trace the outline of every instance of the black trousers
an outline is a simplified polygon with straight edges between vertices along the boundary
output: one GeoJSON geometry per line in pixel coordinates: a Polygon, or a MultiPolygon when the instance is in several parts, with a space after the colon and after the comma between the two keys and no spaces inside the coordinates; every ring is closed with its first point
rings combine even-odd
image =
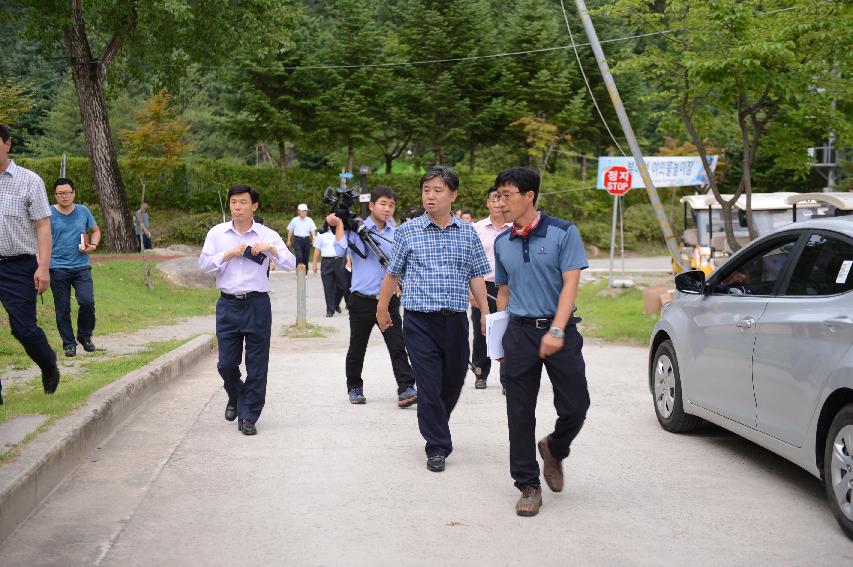
{"type": "Polygon", "coordinates": [[[345,257],[323,257],[321,261],[321,277],[323,284],[326,307],[328,313],[335,311],[343,298],[348,297],[348,283],[347,272],[345,266],[345,257]]]}
{"type": "Polygon", "coordinates": [[[554,405],[558,415],[554,430],[548,437],[550,451],[556,459],[561,460],[569,455],[571,443],[582,428],[590,402],[585,375],[585,365],[582,353],[583,340],[575,325],[569,325],[566,329],[563,349],[551,356],[541,360],[538,355],[541,339],[547,330],[521,324],[516,320],[511,320],[503,339],[504,354],[503,377],[505,381],[510,450],[510,472],[517,488],[540,484],[535,435],[536,420],[535,413],[543,365],[552,383],[554,394],[554,405]]]}
{"type": "Polygon", "coordinates": [[[302,237],[294,236],[293,240],[294,248],[293,253],[296,260],[296,264],[305,264],[307,268],[310,257],[311,243],[311,236],[302,237]]]}
{"type": "MultiPolygon", "coordinates": [[[[350,340],[346,361],[347,390],[363,387],[362,373],[365,354],[371,332],[377,324],[376,317],[377,300],[354,293],[350,297],[349,306],[350,340]]],[[[398,394],[404,392],[408,386],[414,386],[415,380],[403,338],[399,299],[393,295],[389,305],[393,325],[382,334],[391,359],[392,367],[398,387],[398,394]]]]}
{"type": "MultiPolygon", "coordinates": [[[[490,373],[491,365],[491,359],[487,356],[486,341],[485,337],[480,331],[482,314],[479,308],[472,306],[471,311],[471,320],[473,332],[472,351],[472,362],[474,366],[481,369],[480,378],[487,379],[490,373]]],[[[489,297],[488,302],[491,314],[497,311],[496,300],[490,297],[497,298],[498,288],[493,282],[485,282],[489,297]]],[[[501,366],[501,382],[503,385],[503,370],[501,366]]]]}
{"type": "Polygon", "coordinates": [[[425,450],[428,457],[437,455],[448,456],[452,451],[452,442],[449,426],[449,418],[460,396],[468,366],[469,349],[468,342],[468,321],[466,312],[444,314],[440,312],[429,313],[406,310],[403,332],[418,387],[418,422],[420,431],[426,442],[425,450]]]}
{"type": "Polygon", "coordinates": [[[219,356],[217,368],[221,377],[230,402],[237,402],[238,417],[253,422],[257,421],[265,404],[271,332],[271,307],[269,295],[264,294],[241,300],[221,297],[217,302],[216,311],[216,330],[219,352],[219,356]],[[243,357],[243,347],[245,341],[246,382],[241,379],[239,366],[243,357]]]}
{"type": "Polygon", "coordinates": [[[20,342],[28,356],[36,363],[44,373],[56,367],[56,352],[51,348],[43,331],[37,324],[36,307],[37,294],[34,285],[33,277],[38,265],[35,256],[27,256],[18,259],[0,263],[0,301],[8,314],[12,335],[20,342]]]}

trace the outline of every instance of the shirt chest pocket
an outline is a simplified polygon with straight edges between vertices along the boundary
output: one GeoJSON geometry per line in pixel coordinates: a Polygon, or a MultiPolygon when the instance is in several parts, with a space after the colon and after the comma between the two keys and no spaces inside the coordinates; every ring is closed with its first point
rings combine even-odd
{"type": "Polygon", "coordinates": [[[27,201],[25,195],[15,192],[4,191],[0,193],[0,215],[6,217],[25,218],[27,215],[27,201]]]}

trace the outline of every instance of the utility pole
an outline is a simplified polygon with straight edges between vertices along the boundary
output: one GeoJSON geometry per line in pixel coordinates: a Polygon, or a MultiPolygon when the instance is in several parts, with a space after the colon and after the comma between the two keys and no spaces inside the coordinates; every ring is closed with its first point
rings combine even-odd
{"type": "Polygon", "coordinates": [[[652,182],[641,151],[605,57],[587,9],[584,0],[575,0],[578,12],[616,112],[622,129],[630,147],[633,158],[640,172],[649,197],[665,239],[668,248],[676,265],[683,269],[681,262],[680,254],[675,238],[656,190],[652,182]]]}

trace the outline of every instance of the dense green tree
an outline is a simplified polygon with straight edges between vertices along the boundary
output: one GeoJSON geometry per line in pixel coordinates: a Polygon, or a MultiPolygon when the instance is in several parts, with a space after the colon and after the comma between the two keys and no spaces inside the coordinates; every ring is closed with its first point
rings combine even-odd
{"type": "MultiPolygon", "coordinates": [[[[807,148],[818,144],[832,129],[842,142],[851,138],[851,124],[833,101],[849,101],[853,92],[850,76],[850,58],[845,49],[853,39],[853,8],[846,3],[799,0],[773,1],[761,0],[672,0],[662,5],[651,0],[619,0],[613,10],[653,30],[668,29],[680,30],[665,35],[667,41],[649,45],[624,65],[655,83],[659,90],[645,98],[649,104],[664,104],[661,124],[668,129],[685,131],[701,156],[707,155],[706,141],[738,149],[740,175],[733,187],[734,199],[722,199],[720,183],[708,167],[712,191],[726,212],[741,194],[746,194],[748,224],[754,237],[751,215],[752,169],[759,151],[768,153],[777,165],[801,176],[809,170],[807,148]]],[[[724,214],[729,245],[738,249],[729,214],[724,214]]]]}
{"type": "Polygon", "coordinates": [[[118,165],[116,149],[112,141],[105,91],[109,72],[117,61],[122,73],[117,78],[137,78],[157,69],[154,82],[168,82],[170,77],[178,77],[191,60],[211,61],[222,60],[238,46],[251,42],[255,32],[282,26],[287,5],[273,0],[95,0],[84,3],[80,0],[16,0],[28,36],[40,42],[47,52],[54,53],[61,46],[66,56],[76,88],[95,184],[103,210],[108,245],[111,249],[127,251],[136,249],[123,179],[118,165]]]}

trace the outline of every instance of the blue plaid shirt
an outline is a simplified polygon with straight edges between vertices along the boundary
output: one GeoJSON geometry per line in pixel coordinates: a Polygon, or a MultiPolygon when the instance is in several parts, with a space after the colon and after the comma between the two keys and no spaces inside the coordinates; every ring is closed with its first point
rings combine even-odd
{"type": "Polygon", "coordinates": [[[491,268],[480,240],[471,224],[455,218],[444,230],[433,223],[426,213],[414,219],[404,223],[396,230],[393,253],[386,271],[393,276],[401,276],[403,283],[403,293],[401,303],[405,309],[420,312],[433,312],[445,309],[462,312],[466,311],[469,304],[469,280],[489,274],[491,268]]]}

